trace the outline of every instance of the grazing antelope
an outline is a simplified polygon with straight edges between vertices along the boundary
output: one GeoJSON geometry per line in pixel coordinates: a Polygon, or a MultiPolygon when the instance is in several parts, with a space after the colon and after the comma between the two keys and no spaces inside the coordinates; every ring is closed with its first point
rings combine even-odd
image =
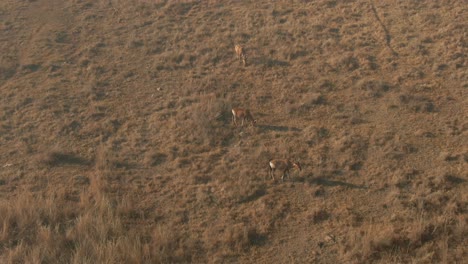
{"type": "Polygon", "coordinates": [[[285,159],[274,159],[269,161],[269,175],[273,178],[271,179],[275,180],[274,176],[276,169],[283,171],[283,174],[281,178],[283,182],[286,175],[289,179],[290,178],[289,174],[289,170],[293,168],[297,168],[300,172],[302,169],[298,162],[292,162],[291,160],[285,159]]]}
{"type": "Polygon", "coordinates": [[[242,120],[241,125],[242,127],[244,124],[244,120],[249,121],[250,121],[253,126],[254,126],[257,121],[254,119],[249,110],[250,109],[238,108],[233,108],[232,111],[232,119],[233,123],[237,126],[237,119],[241,119],[242,120]]]}
{"type": "Polygon", "coordinates": [[[244,48],[242,46],[237,44],[236,46],[235,44],[235,50],[237,57],[239,60],[239,62],[242,62],[245,67],[246,65],[246,61],[247,57],[244,48]]]}

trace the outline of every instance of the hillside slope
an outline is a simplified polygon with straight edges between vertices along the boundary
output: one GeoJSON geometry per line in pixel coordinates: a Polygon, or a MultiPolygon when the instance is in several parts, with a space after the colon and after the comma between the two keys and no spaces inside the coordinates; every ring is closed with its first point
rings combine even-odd
{"type": "Polygon", "coordinates": [[[468,98],[467,38],[468,6],[462,1],[324,1],[136,1],[49,0],[21,1],[5,0],[0,5],[0,263],[232,263],[460,263],[467,258],[468,98]],[[286,181],[268,179],[268,161],[273,158],[290,158],[301,162],[303,171],[293,171],[286,181]],[[231,123],[231,107],[248,107],[258,121],[256,126],[235,127],[231,123]],[[245,67],[235,59],[234,44],[241,43],[248,53],[245,67]]]}

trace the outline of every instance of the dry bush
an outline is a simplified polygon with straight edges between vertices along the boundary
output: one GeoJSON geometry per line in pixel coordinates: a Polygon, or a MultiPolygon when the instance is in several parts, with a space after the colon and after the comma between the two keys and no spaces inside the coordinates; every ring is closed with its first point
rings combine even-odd
{"type": "Polygon", "coordinates": [[[260,243],[262,239],[262,235],[258,233],[257,228],[243,224],[238,224],[230,227],[224,235],[222,239],[225,244],[234,252],[238,253],[244,251],[248,249],[252,246],[260,243]]]}
{"type": "MultiPolygon", "coordinates": [[[[142,263],[144,259],[155,258],[148,252],[142,252],[144,246],[133,233],[128,233],[123,227],[122,221],[115,212],[119,205],[109,201],[106,197],[105,191],[108,187],[109,180],[113,177],[115,165],[115,156],[110,153],[109,147],[100,146],[97,151],[95,162],[95,169],[87,180],[89,184],[88,189],[80,193],[80,200],[78,205],[70,204],[67,192],[59,192],[46,198],[28,193],[21,193],[14,203],[0,203],[1,243],[5,246],[1,260],[9,262],[83,263],[95,262],[108,263],[142,263]]],[[[51,155],[46,164],[57,164],[56,160],[62,161],[60,151],[58,155],[51,155]]]]}
{"type": "Polygon", "coordinates": [[[80,194],[84,197],[88,196],[87,197],[92,200],[99,200],[104,199],[106,191],[110,190],[109,184],[111,180],[117,176],[114,172],[116,167],[117,161],[116,155],[110,150],[110,147],[105,144],[97,146],[95,153],[94,162],[94,170],[90,173],[89,180],[90,182],[88,192],[83,192],[80,194]]]}
{"type": "Polygon", "coordinates": [[[360,54],[356,57],[358,57],[359,64],[363,69],[364,70],[377,70],[379,67],[377,63],[376,62],[376,57],[368,54],[360,54]]]}
{"type": "Polygon", "coordinates": [[[460,185],[461,184],[466,182],[466,180],[453,174],[449,173],[444,173],[446,174],[442,174],[437,177],[434,182],[439,188],[447,190],[454,188],[460,185]]]}
{"type": "MultiPolygon", "coordinates": [[[[389,222],[385,222],[378,225],[364,225],[353,234],[349,238],[342,249],[345,258],[363,262],[370,262],[390,260],[407,261],[411,259],[417,259],[421,260],[428,257],[427,261],[443,261],[447,264],[447,258],[451,261],[455,261],[463,259],[464,254],[460,252],[455,248],[447,247],[447,243],[459,243],[467,232],[465,217],[458,217],[451,213],[438,216],[421,212],[415,220],[405,220],[410,212],[400,211],[396,211],[400,216],[397,224],[393,225],[389,222]]],[[[396,218],[391,221],[396,221],[396,218]]]]}
{"type": "Polygon", "coordinates": [[[145,154],[144,163],[147,166],[157,166],[165,162],[166,161],[168,156],[165,154],[158,151],[150,151],[145,154]]]}
{"type": "Polygon", "coordinates": [[[260,246],[265,242],[266,236],[257,228],[251,224],[241,223],[232,223],[229,221],[224,223],[220,226],[214,226],[206,230],[205,233],[204,243],[208,251],[211,254],[217,258],[223,259],[223,263],[228,259],[245,253],[252,249],[252,247],[260,246]]]}
{"type": "Polygon", "coordinates": [[[328,220],[330,217],[330,213],[323,209],[319,209],[319,210],[314,211],[312,215],[310,217],[311,222],[315,224],[317,224],[324,221],[328,220]]]}
{"type": "Polygon", "coordinates": [[[360,262],[371,263],[400,250],[405,250],[409,242],[408,239],[400,235],[389,226],[382,226],[370,225],[366,231],[362,230],[353,234],[345,247],[345,252],[346,258],[352,259],[360,262]]]}
{"type": "Polygon", "coordinates": [[[296,102],[289,100],[287,104],[286,105],[287,113],[301,115],[301,116],[309,114],[311,110],[321,105],[326,104],[326,100],[324,95],[320,93],[307,93],[303,95],[300,101],[301,102],[296,102]]]}
{"type": "Polygon", "coordinates": [[[158,225],[153,231],[151,235],[151,242],[150,246],[151,253],[154,257],[154,260],[158,263],[166,263],[181,262],[190,261],[190,255],[184,253],[181,248],[180,241],[182,239],[178,233],[174,230],[158,225]]]}
{"type": "Polygon", "coordinates": [[[90,261],[95,261],[109,263],[118,263],[122,262],[131,263],[140,263],[145,256],[142,253],[142,244],[139,238],[133,234],[126,231],[121,220],[115,212],[115,208],[109,200],[102,199],[89,206],[76,218],[73,226],[68,229],[65,235],[67,239],[73,243],[73,252],[71,259],[71,263],[86,263],[90,261]]]}
{"type": "MultiPolygon", "coordinates": [[[[357,70],[359,67],[359,60],[355,58],[353,54],[348,53],[343,55],[344,54],[337,55],[332,57],[327,60],[327,64],[329,68],[330,72],[351,72],[357,70]]],[[[332,43],[328,41],[327,45],[332,43]]]]}
{"type": "Polygon", "coordinates": [[[192,130],[188,131],[183,131],[194,137],[195,143],[203,145],[216,146],[223,146],[229,143],[232,137],[232,133],[230,129],[226,129],[226,126],[229,126],[230,116],[231,110],[224,100],[215,99],[212,97],[206,97],[197,105],[190,109],[191,116],[189,120],[192,130]]]}
{"type": "Polygon", "coordinates": [[[130,263],[141,263],[143,256],[141,252],[141,244],[135,236],[127,233],[123,227],[121,220],[116,216],[115,211],[108,200],[103,199],[92,203],[84,202],[84,207],[79,208],[68,202],[62,197],[53,195],[43,198],[39,196],[34,196],[30,193],[22,193],[14,203],[1,202],[0,207],[0,215],[1,231],[0,242],[4,247],[0,260],[6,263],[24,262],[31,263],[86,263],[90,262],[111,263],[121,262],[130,263]]]}
{"type": "Polygon", "coordinates": [[[424,96],[421,96],[409,94],[401,94],[399,97],[400,104],[405,108],[406,108],[416,113],[429,113],[437,111],[436,107],[432,100],[431,99],[424,96]]]}
{"type": "Polygon", "coordinates": [[[364,91],[365,95],[368,97],[382,97],[384,93],[389,92],[392,88],[390,84],[382,80],[368,79],[361,79],[356,85],[360,90],[364,91]]]}
{"type": "Polygon", "coordinates": [[[96,147],[94,161],[94,166],[95,172],[104,176],[110,176],[110,175],[115,168],[118,163],[118,158],[116,153],[112,151],[112,147],[109,144],[103,143],[96,147]]]}

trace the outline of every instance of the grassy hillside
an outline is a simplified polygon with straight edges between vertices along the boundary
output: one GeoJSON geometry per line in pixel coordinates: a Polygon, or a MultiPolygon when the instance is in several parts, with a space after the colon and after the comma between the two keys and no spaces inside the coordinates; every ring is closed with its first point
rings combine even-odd
{"type": "Polygon", "coordinates": [[[331,1],[203,1],[99,0],[2,0],[0,10],[0,263],[425,263],[460,263],[467,258],[468,214],[468,83],[467,50],[468,6],[462,1],[331,1]],[[268,179],[268,161],[273,158],[289,158],[301,162],[303,171],[293,171],[286,181],[268,179]],[[248,107],[258,121],[256,126],[237,127],[231,124],[231,107],[248,107]],[[245,46],[248,64],[244,67],[235,57],[234,44],[245,46]]]}

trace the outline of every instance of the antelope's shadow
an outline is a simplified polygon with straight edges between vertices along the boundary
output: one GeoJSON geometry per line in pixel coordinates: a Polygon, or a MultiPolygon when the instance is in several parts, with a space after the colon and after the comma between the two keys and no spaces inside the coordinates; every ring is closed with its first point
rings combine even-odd
{"type": "Polygon", "coordinates": [[[250,64],[249,63],[256,65],[262,65],[267,67],[271,67],[278,66],[283,67],[290,66],[290,63],[286,61],[278,60],[267,57],[255,57],[246,63],[250,64]]]}
{"type": "Polygon", "coordinates": [[[263,125],[258,125],[259,128],[263,131],[268,131],[285,132],[291,131],[296,132],[300,132],[301,130],[301,129],[294,127],[281,126],[263,125]]]}
{"type": "Polygon", "coordinates": [[[310,183],[314,183],[318,185],[334,187],[335,186],[341,186],[354,189],[368,189],[368,187],[363,185],[358,185],[341,181],[332,180],[326,179],[322,177],[317,177],[319,178],[313,178],[309,180],[310,183]]]}

